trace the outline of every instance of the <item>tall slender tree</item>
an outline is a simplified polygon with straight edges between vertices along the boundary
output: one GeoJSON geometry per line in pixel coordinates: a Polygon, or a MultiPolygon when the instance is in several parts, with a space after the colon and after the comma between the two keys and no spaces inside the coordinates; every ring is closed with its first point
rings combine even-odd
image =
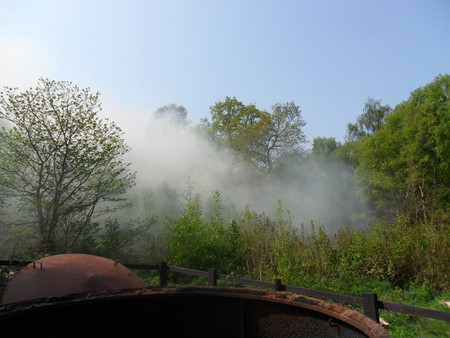
{"type": "Polygon", "coordinates": [[[380,100],[375,100],[369,97],[367,101],[364,106],[363,113],[358,117],[357,122],[353,124],[349,123],[347,126],[347,136],[346,136],[349,141],[353,141],[357,139],[365,136],[369,136],[376,132],[384,123],[386,116],[392,112],[391,106],[387,105],[382,105],[380,100]]]}

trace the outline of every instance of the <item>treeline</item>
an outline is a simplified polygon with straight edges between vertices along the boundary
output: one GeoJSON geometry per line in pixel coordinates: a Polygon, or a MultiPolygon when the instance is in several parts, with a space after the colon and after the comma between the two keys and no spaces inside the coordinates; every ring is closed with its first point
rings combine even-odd
{"type": "MultiPolygon", "coordinates": [[[[299,140],[295,142],[296,147],[287,150],[287,143],[270,161],[264,162],[253,151],[259,137],[267,139],[276,132],[264,135],[265,125],[270,119],[271,113],[262,123],[258,110],[253,105],[245,106],[234,98],[228,98],[212,107],[212,122],[205,121],[203,125],[214,138],[241,153],[241,159],[253,162],[256,167],[269,171],[272,179],[282,179],[284,170],[292,168],[292,161],[304,162],[313,159],[325,166],[336,165],[351,168],[354,176],[346,184],[354,184],[359,196],[370,204],[371,226],[361,230],[344,227],[333,235],[320,225],[313,226],[294,224],[292,218],[283,218],[276,212],[271,217],[248,210],[230,220],[216,213],[205,219],[198,199],[189,199],[181,215],[166,222],[166,231],[171,261],[175,264],[196,268],[216,267],[228,272],[244,273],[254,278],[266,278],[281,277],[291,283],[304,285],[321,283],[330,288],[337,280],[342,285],[356,278],[384,281],[403,287],[412,283],[431,286],[439,290],[448,289],[449,243],[450,168],[450,75],[441,75],[429,84],[412,92],[410,98],[393,108],[381,104],[380,100],[369,99],[355,124],[349,124],[345,143],[341,144],[332,138],[315,138],[311,154],[302,154],[298,148],[299,140]]],[[[287,104],[283,109],[296,112],[295,129],[301,125],[298,106],[287,104]]],[[[282,129],[289,130],[290,119],[282,129]]],[[[274,113],[284,106],[276,105],[274,113]]],[[[221,210],[219,203],[212,210],[221,210]]]]}
{"type": "Polygon", "coordinates": [[[361,114],[355,122],[348,124],[346,139],[343,144],[332,138],[315,138],[311,152],[303,150],[304,135],[299,131],[304,124],[299,106],[292,103],[276,104],[270,113],[258,110],[255,105],[246,105],[234,98],[229,97],[211,107],[211,121],[205,119],[199,128],[221,146],[232,148],[242,163],[252,166],[255,173],[260,173],[258,185],[268,178],[278,184],[288,177],[290,185],[302,187],[302,182],[333,177],[328,183],[336,195],[333,201],[336,205],[350,200],[354,205],[353,214],[340,220],[342,227],[333,232],[327,229],[327,224],[297,224],[285,206],[277,209],[270,215],[253,211],[250,207],[243,211],[231,213],[216,193],[214,202],[206,205],[200,195],[188,196],[185,206],[165,220],[162,233],[166,244],[167,256],[171,264],[203,269],[215,267],[224,272],[242,274],[261,279],[280,277],[289,283],[307,286],[312,285],[328,288],[360,285],[357,280],[385,282],[403,288],[413,285],[425,285],[441,291],[449,289],[447,268],[450,263],[449,239],[450,171],[450,75],[439,75],[431,83],[412,92],[410,98],[393,108],[382,104],[380,100],[368,99],[361,114]],[[344,168],[339,177],[323,175],[324,171],[344,168]],[[357,222],[368,221],[368,226],[362,229],[352,225],[351,218],[357,222]]]}
{"type": "Polygon", "coordinates": [[[449,97],[450,75],[439,75],[430,83],[412,92],[409,98],[394,108],[381,104],[381,100],[368,99],[361,114],[355,123],[348,123],[345,143],[341,144],[333,138],[314,138],[311,153],[305,152],[303,145],[307,141],[301,129],[305,124],[301,116],[300,107],[293,102],[273,105],[271,113],[259,110],[254,104],[246,105],[234,98],[227,98],[211,107],[211,121],[204,119],[202,126],[212,138],[222,145],[232,148],[239,156],[243,162],[247,161],[256,168],[282,179],[284,170],[311,159],[326,165],[336,165],[352,169],[353,179],[360,196],[368,201],[375,217],[393,219],[398,215],[406,216],[416,223],[431,221],[449,221],[450,185],[450,126],[449,97]]]}
{"type": "MultiPolygon", "coordinates": [[[[288,142],[279,147],[274,146],[277,137],[267,142],[281,123],[269,122],[276,111],[296,107],[294,129],[303,126],[299,107],[292,103],[275,106],[272,113],[261,114],[253,105],[245,106],[234,98],[228,98],[212,107],[211,121],[205,120],[201,126],[219,145],[231,148],[239,155],[239,159],[260,174],[260,184],[266,177],[278,184],[286,178],[291,186],[305,187],[301,182],[321,179],[333,187],[333,204],[341,207],[346,200],[356,207],[340,220],[341,227],[332,232],[326,224],[311,222],[298,224],[281,201],[270,215],[248,209],[231,215],[217,192],[214,203],[205,206],[200,196],[188,197],[184,207],[177,217],[171,217],[164,224],[162,233],[167,246],[165,255],[170,264],[198,269],[217,268],[220,272],[271,281],[281,277],[283,283],[359,296],[366,291],[377,292],[382,300],[433,308],[444,311],[446,307],[438,305],[438,299],[448,299],[450,255],[450,75],[439,75],[430,83],[412,92],[409,98],[393,108],[371,98],[366,102],[362,113],[354,123],[348,124],[345,142],[341,143],[332,138],[315,138],[310,153],[301,147],[304,138],[299,137],[292,148],[288,142]],[[338,168],[340,177],[325,174],[338,168]],[[358,229],[358,222],[368,224],[358,229]],[[227,105],[235,108],[226,110],[227,105]]],[[[448,325],[434,321],[387,313],[382,316],[391,323],[389,330],[393,336],[447,336],[448,325]]],[[[289,130],[289,119],[281,130],[289,130]]]]}
{"type": "Polygon", "coordinates": [[[220,190],[210,198],[197,194],[189,186],[183,194],[167,182],[134,190],[134,195],[125,194],[136,184],[136,173],[123,158],[130,150],[118,125],[97,117],[101,107],[98,94],[71,84],[42,79],[36,88],[23,92],[7,87],[0,96],[0,258],[29,260],[52,254],[71,252],[91,253],[133,262],[154,263],[167,259],[169,264],[199,269],[218,268],[220,272],[270,280],[282,277],[283,283],[358,295],[363,291],[376,291],[389,296],[387,300],[405,302],[403,294],[412,294],[407,302],[421,304],[449,290],[450,242],[450,75],[439,75],[430,83],[412,92],[409,98],[392,108],[370,97],[357,120],[348,124],[345,142],[341,143],[332,138],[320,137],[313,140],[311,150],[305,149],[306,139],[300,106],[293,102],[275,103],[269,112],[230,96],[210,107],[210,117],[193,127],[189,124],[185,107],[172,104],[159,108],[154,115],[170,124],[194,131],[220,149],[226,149],[234,153],[233,169],[225,182],[259,188],[255,194],[272,194],[275,201],[288,191],[300,191],[309,197],[326,185],[327,204],[321,204],[322,197],[303,201],[302,213],[312,212],[310,220],[301,222],[294,218],[289,198],[280,199],[272,212],[256,211],[250,207],[238,209],[232,201],[223,202],[220,190]],[[328,215],[319,222],[311,221],[318,210],[328,215]],[[330,227],[331,222],[338,224],[339,228],[330,227]]]}
{"type": "Polygon", "coordinates": [[[370,101],[366,106],[364,114],[359,117],[357,124],[349,124],[348,140],[339,151],[341,156],[355,167],[355,178],[379,216],[392,217],[399,214],[406,216],[415,223],[432,222],[449,222],[450,188],[450,104],[449,96],[450,84],[450,75],[439,75],[432,82],[412,92],[409,99],[399,104],[393,109],[380,105],[378,101],[370,101]]]}
{"type": "MultiPolygon", "coordinates": [[[[295,273],[303,265],[281,259],[281,251],[276,249],[286,232],[291,240],[285,250],[293,259],[302,253],[315,257],[324,257],[313,245],[319,237],[324,252],[331,252],[328,263],[335,267],[341,256],[359,257],[362,271],[354,270],[358,275],[386,280],[399,286],[411,282],[428,283],[437,289],[443,289],[446,283],[440,271],[433,275],[421,258],[448,263],[440,250],[447,247],[450,197],[450,150],[449,75],[439,75],[430,83],[412,92],[409,98],[393,108],[369,97],[358,120],[349,124],[344,144],[327,137],[313,139],[311,150],[305,149],[306,139],[300,106],[293,102],[275,103],[270,111],[261,110],[255,104],[245,104],[231,96],[210,107],[210,116],[194,127],[189,124],[185,107],[172,104],[159,108],[153,115],[171,124],[194,130],[219,148],[228,149],[235,155],[234,170],[227,179],[239,186],[245,179],[258,188],[270,182],[270,189],[257,191],[261,194],[281,194],[287,188],[313,196],[320,184],[327,187],[328,204],[317,206],[328,214],[312,229],[308,224],[315,216],[302,223],[291,217],[285,230],[275,214],[252,210],[251,206],[242,211],[222,202],[221,208],[228,210],[211,218],[200,210],[219,208],[215,199],[205,201],[203,196],[182,194],[164,181],[159,186],[143,187],[132,197],[125,194],[136,183],[136,174],[122,157],[130,151],[119,127],[98,117],[100,109],[99,95],[65,82],[41,80],[37,88],[22,92],[7,87],[0,95],[0,117],[4,126],[0,132],[0,201],[2,216],[0,231],[0,255],[7,258],[26,259],[63,252],[87,252],[144,261],[166,259],[196,268],[223,267],[215,259],[206,265],[201,260],[222,253],[226,270],[258,277],[295,273]],[[410,250],[425,250],[415,266],[397,257],[383,261],[381,252],[395,245],[378,242],[395,238],[394,232],[401,228],[405,234],[411,231],[412,244],[400,252],[405,259],[419,256],[410,250]],[[379,254],[366,247],[376,242],[381,248],[379,254]],[[245,244],[246,231],[259,236],[245,244]],[[187,238],[177,239],[177,230],[192,239],[192,246],[187,238]],[[366,243],[365,251],[355,249],[355,243],[366,243]],[[371,257],[380,258],[375,265],[365,260],[371,257]],[[343,229],[328,227],[331,219],[343,229]],[[223,249],[233,243],[236,247],[230,251],[223,249]],[[346,235],[348,248],[341,249],[346,235]],[[197,220],[192,219],[194,210],[197,220]]],[[[330,276],[325,267],[306,269],[304,275],[315,279],[330,276]]],[[[293,208],[288,199],[282,199],[285,210],[293,208]]],[[[306,209],[317,211],[305,201],[306,209]]]]}

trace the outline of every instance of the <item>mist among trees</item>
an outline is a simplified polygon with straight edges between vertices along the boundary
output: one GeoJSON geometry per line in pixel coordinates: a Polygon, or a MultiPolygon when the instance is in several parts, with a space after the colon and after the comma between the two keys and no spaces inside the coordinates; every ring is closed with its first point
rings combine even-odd
{"type": "Polygon", "coordinates": [[[259,279],[282,278],[285,283],[357,295],[364,288],[387,290],[399,301],[398,289],[432,296],[448,291],[450,199],[450,75],[440,75],[394,107],[383,104],[381,99],[367,98],[356,121],[349,121],[344,143],[325,136],[311,140],[312,148],[308,150],[301,105],[294,102],[274,102],[270,111],[261,110],[256,104],[240,102],[237,97],[227,97],[212,104],[207,116],[197,125],[190,124],[185,106],[170,103],[149,114],[147,131],[138,142],[127,144],[125,135],[115,123],[99,117],[101,107],[99,95],[70,83],[41,79],[36,87],[23,92],[7,87],[0,95],[0,258],[30,260],[50,254],[74,252],[92,253],[135,263],[155,263],[165,260],[170,264],[199,269],[214,267],[220,271],[259,279]]]}
{"type": "MultiPolygon", "coordinates": [[[[291,214],[293,226],[297,228],[312,221],[322,225],[330,236],[342,227],[364,228],[378,219],[393,220],[399,215],[407,217],[412,223],[448,221],[449,185],[449,128],[448,97],[449,75],[439,75],[429,84],[412,92],[410,98],[392,108],[375,99],[369,97],[356,121],[349,122],[344,144],[332,138],[318,137],[312,140],[312,149],[305,149],[306,139],[303,129],[307,122],[302,119],[301,106],[294,102],[274,103],[270,112],[259,109],[256,104],[246,104],[231,96],[210,106],[209,116],[194,126],[189,122],[187,108],[172,103],[159,108],[151,115],[145,141],[131,147],[126,144],[123,133],[113,122],[101,120],[98,116],[101,106],[98,93],[91,93],[89,89],[80,89],[70,83],[42,79],[36,88],[23,92],[8,87],[2,93],[0,114],[2,119],[0,171],[3,213],[2,232],[6,238],[17,232],[31,233],[28,245],[34,250],[52,253],[77,251],[83,241],[97,241],[107,219],[111,217],[124,224],[130,220],[143,220],[160,231],[166,220],[178,217],[190,195],[198,195],[204,206],[212,205],[214,192],[220,192],[226,213],[224,217],[232,221],[246,209],[270,216],[280,200],[291,214]]],[[[9,242],[1,251],[3,255],[19,254],[9,242]]]]}

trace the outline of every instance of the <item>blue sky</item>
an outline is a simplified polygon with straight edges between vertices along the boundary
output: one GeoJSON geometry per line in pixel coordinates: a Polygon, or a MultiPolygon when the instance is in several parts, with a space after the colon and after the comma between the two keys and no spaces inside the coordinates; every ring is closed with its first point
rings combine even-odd
{"type": "Polygon", "coordinates": [[[209,107],[227,96],[235,96],[246,104],[253,103],[262,109],[270,110],[272,104],[294,101],[302,107],[303,118],[308,123],[304,131],[311,142],[314,137],[334,137],[342,142],[348,123],[355,121],[369,96],[393,106],[408,98],[411,91],[433,80],[436,75],[450,72],[450,0],[399,1],[390,0],[238,1],[219,1],[173,0],[169,1],[105,0],[0,0],[0,86],[34,87],[39,77],[66,80],[101,93],[105,115],[116,121],[128,133],[138,132],[148,123],[150,114],[160,106],[170,103],[186,106],[190,120],[196,123],[203,117],[209,117],[209,107]]]}

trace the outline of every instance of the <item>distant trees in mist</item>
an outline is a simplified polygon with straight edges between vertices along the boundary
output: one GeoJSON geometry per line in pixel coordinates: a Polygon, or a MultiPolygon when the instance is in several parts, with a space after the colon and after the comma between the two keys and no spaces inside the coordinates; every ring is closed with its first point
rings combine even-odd
{"type": "MultiPolygon", "coordinates": [[[[80,252],[108,257],[131,263],[156,263],[165,261],[172,265],[196,269],[216,268],[222,273],[269,281],[279,278],[286,284],[358,296],[369,289],[387,300],[427,307],[443,298],[449,289],[450,239],[450,75],[439,75],[430,83],[412,92],[408,98],[393,108],[369,97],[356,120],[349,122],[343,143],[331,137],[317,137],[312,140],[312,149],[305,149],[306,138],[300,106],[293,102],[275,103],[268,112],[252,104],[245,104],[232,96],[210,106],[209,116],[196,126],[190,124],[186,107],[172,103],[156,109],[145,134],[132,152],[119,126],[97,116],[101,108],[98,94],[65,82],[41,80],[36,88],[22,92],[8,87],[0,95],[0,259],[31,260],[58,253],[80,252]]],[[[412,331],[422,336],[442,336],[447,330],[443,326],[386,312],[393,331],[402,336],[412,331]]],[[[147,271],[142,274],[153,285],[157,280],[147,271]]],[[[198,284],[203,281],[184,278],[177,281],[198,284]]],[[[10,275],[3,270],[0,277],[10,275]]]]}
{"type": "MultiPolygon", "coordinates": [[[[430,83],[412,92],[409,98],[393,108],[381,104],[381,100],[368,99],[355,123],[349,123],[345,143],[337,142],[334,138],[320,137],[313,139],[311,152],[283,151],[269,167],[266,162],[258,183],[261,187],[268,180],[281,187],[278,191],[272,187],[272,193],[301,190],[295,197],[310,196],[325,187],[331,203],[322,206],[322,213],[330,212],[328,219],[338,219],[341,226],[330,235],[328,224],[318,225],[313,221],[310,226],[296,224],[289,207],[289,200],[281,202],[272,214],[254,212],[248,208],[231,218],[225,217],[224,204],[219,200],[204,211],[198,197],[189,199],[177,218],[171,218],[165,225],[169,261],[175,264],[203,269],[213,266],[232,274],[243,274],[253,278],[270,280],[281,277],[290,284],[356,293],[353,288],[374,283],[387,283],[388,287],[410,289],[414,287],[432,288],[439,293],[448,289],[450,197],[450,75],[439,75],[430,83]],[[347,227],[351,218],[357,219],[370,218],[370,225],[363,229],[347,227]],[[348,214],[336,212],[344,209],[348,214]]],[[[254,105],[246,106],[236,99],[228,98],[211,107],[211,122],[204,122],[217,142],[240,153],[243,160],[248,156],[245,133],[257,125],[262,117],[254,105]]],[[[303,139],[299,136],[297,148],[303,139]]],[[[312,198],[317,204],[321,200],[312,198]]]]}
{"type": "Polygon", "coordinates": [[[280,189],[271,188],[275,194],[283,191],[292,198],[300,199],[301,195],[309,195],[318,208],[323,208],[321,220],[329,218],[322,216],[325,211],[344,224],[354,224],[353,219],[365,224],[369,220],[378,218],[393,219],[399,214],[409,216],[413,222],[448,219],[448,212],[450,178],[449,75],[439,75],[430,83],[412,92],[409,98],[393,108],[370,96],[363,106],[362,112],[354,122],[348,123],[344,143],[338,142],[334,138],[318,137],[312,140],[312,149],[305,152],[304,145],[306,138],[303,129],[306,123],[302,118],[300,106],[292,102],[282,104],[276,103],[270,113],[260,109],[254,104],[245,104],[235,97],[226,97],[210,107],[209,118],[205,118],[199,126],[219,147],[231,149],[238,159],[238,164],[253,171],[254,176],[259,176],[261,181],[255,185],[263,186],[269,179],[275,186],[280,184],[280,189]],[[332,206],[337,206],[346,217],[341,217],[332,206]],[[296,188],[299,193],[293,195],[296,188]]]}
{"type": "MultiPolygon", "coordinates": [[[[154,113],[155,119],[196,132],[202,139],[233,155],[234,164],[220,170],[221,182],[235,195],[226,197],[230,212],[224,214],[230,222],[250,211],[253,206],[245,202],[246,208],[236,202],[243,191],[266,212],[269,208],[261,202],[282,200],[286,208],[310,220],[319,218],[330,231],[342,225],[360,227],[376,219],[394,220],[401,215],[413,224],[449,222],[450,188],[450,75],[439,75],[432,82],[414,91],[408,99],[393,108],[381,104],[381,100],[368,99],[356,121],[348,124],[345,143],[326,137],[314,138],[310,152],[304,149],[306,138],[300,106],[293,102],[275,103],[269,111],[261,110],[254,104],[245,104],[234,97],[226,97],[210,107],[209,116],[196,126],[190,126],[187,109],[183,105],[169,104],[158,108],[154,113]]],[[[159,230],[183,217],[183,211],[192,214],[195,210],[183,210],[186,199],[192,202],[192,196],[183,197],[170,181],[140,187],[131,194],[125,194],[135,183],[135,174],[123,158],[131,149],[124,141],[120,128],[113,123],[99,119],[100,104],[98,94],[86,89],[81,90],[69,83],[41,80],[37,88],[22,92],[8,88],[0,95],[0,187],[2,212],[0,254],[8,255],[12,252],[25,252],[21,240],[30,248],[28,255],[78,251],[108,254],[123,252],[139,234],[141,250],[152,245],[162,252],[169,249],[161,238],[145,231],[152,225],[158,224],[159,230]],[[120,224],[116,216],[128,222],[120,224]]],[[[233,237],[237,228],[230,225],[223,234],[233,237]]],[[[272,214],[252,219],[264,219],[270,225],[272,214]]],[[[221,154],[207,159],[220,159],[221,154]]],[[[208,176],[217,177],[215,172],[208,176]]],[[[221,234],[223,229],[215,228],[221,234]]]]}
{"type": "Polygon", "coordinates": [[[172,104],[168,104],[160,107],[154,112],[154,116],[158,119],[164,120],[168,123],[180,126],[186,125],[190,122],[187,118],[188,110],[182,105],[178,106],[172,102],[172,104]]]}
{"type": "Polygon", "coordinates": [[[219,101],[210,107],[211,121],[204,119],[203,126],[216,141],[235,150],[242,159],[250,162],[258,168],[262,168],[270,172],[280,157],[286,153],[291,153],[301,150],[302,146],[306,141],[306,137],[302,129],[306,124],[301,115],[301,108],[293,102],[288,102],[283,104],[277,103],[272,107],[272,112],[261,110],[252,104],[245,105],[234,97],[226,97],[224,101],[219,101]]]}

